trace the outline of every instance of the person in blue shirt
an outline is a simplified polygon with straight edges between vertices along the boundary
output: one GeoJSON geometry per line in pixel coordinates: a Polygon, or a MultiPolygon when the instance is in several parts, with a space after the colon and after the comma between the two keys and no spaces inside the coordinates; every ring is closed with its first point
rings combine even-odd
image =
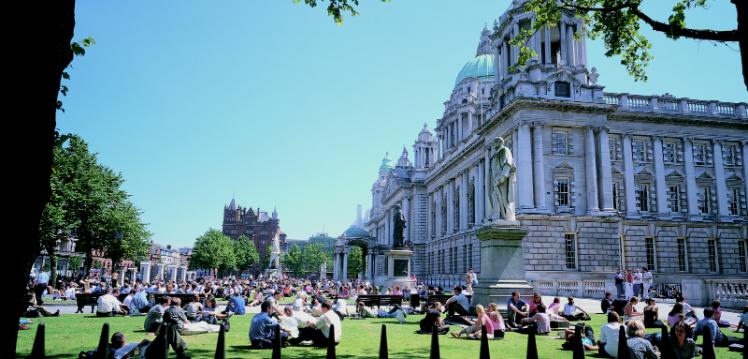
{"type": "Polygon", "coordinates": [[[507,302],[507,307],[508,321],[505,323],[509,326],[513,328],[521,327],[521,323],[522,319],[528,316],[528,307],[527,303],[522,300],[519,293],[515,291],[516,292],[512,292],[511,297],[507,302]]]}
{"type": "Polygon", "coordinates": [[[147,313],[150,308],[150,304],[148,300],[146,291],[142,287],[138,285],[135,289],[135,294],[130,304],[131,308],[136,309],[140,313],[147,313]]]}
{"type": "Polygon", "coordinates": [[[246,303],[243,297],[238,293],[234,293],[230,298],[226,311],[231,312],[237,315],[244,315],[246,311],[245,307],[246,303]]]}
{"type": "MultiPolygon", "coordinates": [[[[271,348],[273,340],[275,337],[275,328],[279,325],[276,320],[269,315],[272,313],[272,305],[266,301],[261,304],[261,312],[252,318],[249,333],[249,338],[253,348],[262,349],[271,348]]],[[[288,338],[288,333],[281,331],[281,341],[284,345],[288,338]]]]}
{"type": "Polygon", "coordinates": [[[705,330],[710,330],[711,338],[715,346],[719,346],[726,347],[734,343],[740,343],[741,339],[725,336],[719,329],[717,322],[712,318],[714,313],[713,309],[709,308],[705,308],[703,312],[704,318],[698,321],[692,334],[693,340],[696,341],[699,335],[703,335],[705,330]]]}
{"type": "Polygon", "coordinates": [[[45,271],[41,271],[35,278],[35,283],[34,290],[36,298],[37,305],[42,305],[43,303],[42,296],[44,291],[48,289],[49,281],[49,272],[45,271]]]}

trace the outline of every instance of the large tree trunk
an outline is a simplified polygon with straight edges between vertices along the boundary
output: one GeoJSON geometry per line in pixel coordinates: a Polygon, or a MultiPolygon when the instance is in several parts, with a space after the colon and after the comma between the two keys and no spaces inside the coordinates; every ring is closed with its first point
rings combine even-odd
{"type": "Polygon", "coordinates": [[[737,16],[737,20],[738,42],[740,51],[742,67],[742,72],[745,86],[748,92],[748,1],[744,0],[732,0],[732,3],[736,6],[737,16]]]}
{"type": "MultiPolygon", "coordinates": [[[[39,235],[39,224],[42,212],[49,198],[50,192],[49,180],[52,162],[54,132],[56,124],[57,100],[62,72],[74,57],[70,48],[74,26],[74,0],[56,0],[47,2],[10,2],[5,16],[19,21],[6,36],[6,43],[12,43],[12,53],[4,57],[13,63],[8,67],[6,86],[10,98],[6,102],[21,115],[14,118],[13,124],[16,128],[13,137],[23,144],[12,152],[7,152],[5,167],[8,171],[5,180],[11,182],[5,186],[12,194],[9,205],[12,209],[5,220],[10,225],[12,233],[7,237],[13,239],[11,253],[6,254],[9,260],[1,261],[2,271],[5,275],[7,287],[5,300],[10,304],[7,313],[1,317],[2,330],[8,337],[3,340],[0,357],[15,358],[19,317],[25,309],[24,299],[28,277],[32,265],[40,250],[39,235]]],[[[25,353],[31,348],[21,348],[25,353]]]]}

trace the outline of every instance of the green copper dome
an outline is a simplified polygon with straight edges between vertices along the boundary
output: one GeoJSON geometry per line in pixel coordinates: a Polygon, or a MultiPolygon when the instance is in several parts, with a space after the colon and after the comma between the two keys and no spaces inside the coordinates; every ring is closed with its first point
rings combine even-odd
{"type": "Polygon", "coordinates": [[[353,225],[352,224],[342,235],[342,237],[347,238],[368,238],[369,236],[369,232],[364,229],[360,227],[353,225]]]}
{"type": "Polygon", "coordinates": [[[455,87],[462,81],[467,78],[476,78],[480,79],[485,78],[493,78],[495,73],[495,63],[493,54],[481,54],[467,62],[459,73],[455,81],[455,87]]]}

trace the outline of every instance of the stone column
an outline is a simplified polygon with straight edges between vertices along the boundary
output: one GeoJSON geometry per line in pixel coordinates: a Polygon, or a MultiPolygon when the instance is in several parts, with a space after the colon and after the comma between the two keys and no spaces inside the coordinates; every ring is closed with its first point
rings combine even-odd
{"type": "Polygon", "coordinates": [[[402,211],[405,218],[406,223],[406,227],[403,231],[403,242],[406,243],[410,238],[409,233],[412,227],[410,212],[410,195],[406,193],[403,197],[403,206],[402,211]]]}
{"type": "Polygon", "coordinates": [[[484,149],[484,156],[480,160],[480,167],[481,171],[480,176],[481,183],[480,187],[481,197],[480,195],[481,201],[480,211],[481,213],[481,223],[485,222],[489,213],[492,211],[490,201],[487,196],[488,196],[488,184],[490,183],[488,179],[489,152],[489,147],[485,146],[484,149]]]}
{"type": "Polygon", "coordinates": [[[447,186],[447,216],[446,220],[447,226],[447,235],[453,234],[454,229],[454,212],[455,208],[454,207],[455,183],[453,179],[449,179],[447,186]]]}
{"type": "Polygon", "coordinates": [[[575,45],[573,24],[567,24],[566,31],[567,31],[566,40],[566,46],[568,46],[567,56],[568,58],[568,64],[573,67],[577,64],[575,56],[575,45]]]}
{"type": "Polygon", "coordinates": [[[171,277],[170,279],[175,282],[177,281],[177,266],[172,266],[174,265],[170,266],[170,271],[171,277]]]}
{"type": "Polygon", "coordinates": [[[599,211],[598,198],[597,170],[594,132],[592,127],[588,126],[586,129],[585,146],[585,165],[586,175],[587,213],[594,213],[599,211]]]}
{"type": "Polygon", "coordinates": [[[159,280],[164,280],[164,273],[165,265],[160,263],[158,264],[157,265],[157,275],[159,280]]]}
{"type": "MultiPolygon", "coordinates": [[[[516,46],[512,46],[512,65],[516,64],[518,60],[519,50],[520,49],[516,46]]],[[[512,29],[513,29],[513,33],[512,37],[514,37],[518,36],[519,32],[519,26],[517,21],[514,21],[512,29]]]]}
{"type": "Polygon", "coordinates": [[[744,141],[742,144],[742,151],[743,169],[744,173],[743,173],[745,192],[746,195],[748,195],[748,141],[744,141]]]}
{"type": "Polygon", "coordinates": [[[655,173],[656,187],[657,211],[660,216],[667,214],[670,212],[668,205],[667,194],[667,189],[665,179],[665,170],[663,154],[663,140],[661,136],[655,136],[654,141],[654,155],[655,173]]]}
{"type": "Polygon", "coordinates": [[[467,137],[471,135],[474,128],[473,119],[473,111],[471,110],[472,111],[468,111],[468,115],[467,120],[468,118],[468,132],[465,137],[467,137]]]}
{"type": "Polygon", "coordinates": [[[560,44],[559,48],[560,48],[560,65],[562,66],[568,63],[567,57],[569,56],[567,54],[568,48],[566,44],[566,22],[562,19],[559,26],[560,44]]]}
{"type": "Polygon", "coordinates": [[[366,258],[365,259],[366,270],[365,273],[365,279],[370,280],[370,267],[371,263],[370,259],[371,255],[367,254],[366,258]]]}
{"type": "Polygon", "coordinates": [[[187,273],[187,268],[186,266],[182,266],[181,269],[181,279],[182,281],[186,281],[187,277],[186,275],[187,273]]]}
{"type": "Polygon", "coordinates": [[[599,156],[600,161],[599,166],[600,191],[602,210],[612,212],[616,210],[613,207],[612,184],[612,173],[610,155],[610,146],[607,127],[601,126],[598,130],[599,149],[600,147],[599,156]]]}
{"type": "Polygon", "coordinates": [[[500,47],[502,46],[501,43],[494,45],[493,49],[494,58],[496,62],[494,72],[495,70],[494,76],[497,81],[501,79],[502,77],[502,69],[500,69],[504,66],[501,64],[500,58],[501,54],[500,47]]]}
{"type": "Polygon", "coordinates": [[[518,138],[518,160],[516,164],[517,168],[517,182],[519,185],[519,210],[534,209],[533,177],[532,158],[532,145],[529,125],[526,122],[519,125],[518,138]]]}
{"type": "Polygon", "coordinates": [[[348,263],[348,254],[347,249],[346,249],[343,254],[343,266],[342,270],[343,276],[342,280],[347,280],[348,278],[348,267],[347,269],[348,263]]]}
{"type": "Polygon", "coordinates": [[[722,140],[713,140],[713,160],[715,172],[716,188],[718,211],[718,220],[729,216],[728,199],[725,174],[724,169],[722,146],[722,140]]]}
{"type": "Polygon", "coordinates": [[[442,190],[441,188],[437,188],[433,195],[434,195],[435,213],[435,225],[434,230],[435,228],[434,238],[441,238],[441,210],[442,190]]]}
{"type": "Polygon", "coordinates": [[[699,191],[695,179],[695,172],[693,154],[693,144],[691,138],[684,138],[684,159],[685,163],[684,165],[686,176],[686,185],[688,208],[688,212],[689,216],[699,216],[697,195],[699,191]]]}
{"type": "Polygon", "coordinates": [[[636,208],[635,188],[632,147],[631,136],[626,133],[623,137],[623,146],[624,168],[624,178],[625,194],[627,217],[639,217],[636,208]]]}
{"type": "Polygon", "coordinates": [[[504,41],[502,51],[502,64],[501,64],[503,68],[504,77],[508,76],[510,63],[509,50],[510,48],[508,43],[504,41]]]}
{"type": "Polygon", "coordinates": [[[141,262],[140,264],[142,276],[141,280],[145,283],[146,282],[150,282],[151,272],[151,263],[149,262],[141,262]]]}
{"type": "MultiPolygon", "coordinates": [[[[581,36],[577,43],[578,47],[578,64],[586,66],[586,38],[585,36],[581,36]]],[[[578,28],[576,29],[581,32],[584,27],[584,24],[582,20],[579,20],[577,24],[578,28]]]]}
{"type": "Polygon", "coordinates": [[[536,209],[546,211],[545,171],[544,164],[543,129],[543,124],[539,122],[533,123],[533,152],[534,194],[535,205],[536,209]]]}
{"type": "Polygon", "coordinates": [[[544,63],[546,64],[550,64],[552,63],[551,52],[551,40],[550,42],[551,36],[550,29],[551,28],[547,27],[544,30],[544,39],[545,37],[544,46],[545,54],[544,59],[544,63]]]}
{"type": "Polygon", "coordinates": [[[333,280],[338,280],[340,275],[339,266],[339,255],[338,253],[334,253],[333,256],[333,280]]]}
{"type": "Polygon", "coordinates": [[[460,229],[464,230],[468,229],[468,196],[469,184],[468,177],[469,177],[467,172],[462,172],[461,176],[460,197],[460,229]]]}
{"type": "Polygon", "coordinates": [[[124,266],[119,268],[119,277],[118,284],[121,286],[123,286],[125,279],[125,273],[126,269],[124,266]]]}

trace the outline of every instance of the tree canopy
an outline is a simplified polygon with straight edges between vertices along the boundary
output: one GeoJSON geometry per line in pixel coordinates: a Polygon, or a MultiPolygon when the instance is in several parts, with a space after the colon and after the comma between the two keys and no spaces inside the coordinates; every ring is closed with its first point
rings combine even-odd
{"type": "Polygon", "coordinates": [[[191,269],[207,269],[216,270],[220,273],[236,269],[237,265],[237,261],[234,252],[234,247],[231,238],[214,229],[209,229],[206,233],[196,239],[189,265],[191,269]]]}
{"type": "Polygon", "coordinates": [[[244,235],[241,235],[237,240],[233,241],[233,249],[236,260],[236,266],[239,271],[248,270],[250,267],[259,262],[259,255],[253,241],[244,235]]]}
{"type": "Polygon", "coordinates": [[[696,8],[707,8],[710,0],[678,0],[672,9],[672,13],[665,22],[653,18],[640,8],[645,0],[531,0],[524,4],[527,10],[535,13],[535,20],[529,29],[524,29],[510,42],[520,48],[518,65],[524,65],[536,54],[528,45],[528,40],[538,30],[556,25],[561,19],[563,13],[570,13],[582,19],[586,25],[586,35],[592,39],[603,38],[606,51],[605,55],[609,57],[617,56],[621,58],[621,63],[635,80],[647,81],[646,69],[653,57],[650,53],[651,43],[641,32],[642,25],[650,27],[654,31],[662,33],[669,38],[675,40],[682,38],[739,44],[744,82],[748,91],[748,2],[743,0],[730,0],[735,6],[738,25],[736,29],[726,30],[704,29],[691,28],[687,26],[687,11],[696,8]]]}

